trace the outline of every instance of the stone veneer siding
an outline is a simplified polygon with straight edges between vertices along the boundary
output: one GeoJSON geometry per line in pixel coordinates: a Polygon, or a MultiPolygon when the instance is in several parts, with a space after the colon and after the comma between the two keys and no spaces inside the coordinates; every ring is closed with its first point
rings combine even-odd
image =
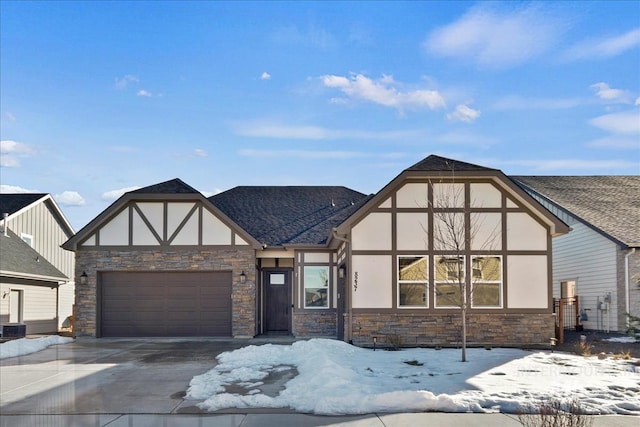
{"type": "MultiPolygon", "coordinates": [[[[373,345],[373,336],[377,337],[377,345],[381,347],[392,347],[399,339],[402,346],[455,346],[461,344],[461,323],[459,314],[431,314],[427,315],[417,314],[354,313],[352,343],[359,346],[369,347],[373,345]]],[[[548,344],[555,335],[555,320],[553,314],[480,314],[474,313],[467,317],[467,345],[519,346],[548,344]]]]}
{"type": "Polygon", "coordinates": [[[295,337],[337,337],[337,331],[336,310],[298,310],[293,312],[293,319],[292,332],[295,337]]]}
{"type": "Polygon", "coordinates": [[[237,337],[253,337],[256,333],[255,252],[251,249],[233,249],[205,250],[174,247],[169,249],[139,250],[111,250],[83,249],[76,252],[76,277],[80,277],[83,271],[88,274],[88,285],[76,284],[74,331],[76,336],[96,337],[97,329],[97,299],[96,288],[98,271],[232,271],[232,336],[237,337]],[[240,274],[244,271],[246,275],[246,283],[240,283],[240,274]]]}

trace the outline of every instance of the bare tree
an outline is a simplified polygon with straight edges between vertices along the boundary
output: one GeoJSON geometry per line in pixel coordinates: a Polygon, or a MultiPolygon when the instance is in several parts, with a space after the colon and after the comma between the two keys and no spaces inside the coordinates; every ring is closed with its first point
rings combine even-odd
{"type": "Polygon", "coordinates": [[[433,252],[441,254],[434,257],[435,287],[435,307],[448,307],[460,309],[461,327],[462,361],[466,362],[467,332],[468,313],[471,307],[501,307],[501,293],[502,261],[500,257],[493,254],[501,233],[500,221],[496,221],[492,224],[487,217],[477,210],[479,204],[465,199],[465,184],[455,182],[455,174],[452,170],[452,180],[431,183],[432,197],[428,205],[433,219],[433,252]]]}

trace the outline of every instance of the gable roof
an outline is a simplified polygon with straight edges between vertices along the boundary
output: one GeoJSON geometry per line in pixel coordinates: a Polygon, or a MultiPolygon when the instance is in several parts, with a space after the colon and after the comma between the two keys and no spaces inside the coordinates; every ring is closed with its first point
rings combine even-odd
{"type": "Polygon", "coordinates": [[[136,194],[200,194],[200,192],[195,189],[176,177],[175,179],[170,180],[135,190],[129,193],[136,194]]]}
{"type": "Polygon", "coordinates": [[[525,206],[550,227],[551,236],[563,235],[569,232],[569,227],[562,221],[554,215],[510,178],[505,175],[502,171],[435,155],[431,155],[403,171],[395,178],[365,203],[345,221],[338,226],[336,232],[343,235],[347,233],[348,229],[367,214],[370,210],[374,209],[386,200],[392,193],[398,187],[408,180],[441,179],[449,180],[458,178],[473,179],[479,178],[484,179],[489,179],[508,192],[512,198],[525,206]]]}
{"type": "Polygon", "coordinates": [[[297,245],[312,245],[325,244],[333,227],[337,226],[360,207],[369,198],[362,193],[340,186],[240,186],[208,198],[212,203],[260,242],[272,246],[297,245]]]}
{"type": "Polygon", "coordinates": [[[2,255],[0,258],[0,274],[7,276],[46,281],[51,282],[58,282],[68,280],[68,277],[49,262],[35,250],[10,230],[7,230],[7,235],[0,233],[0,251],[2,255]]]}
{"type": "Polygon", "coordinates": [[[406,171],[418,171],[441,172],[470,171],[496,171],[498,170],[477,165],[435,155],[431,155],[426,158],[406,169],[406,171]]]}
{"type": "Polygon", "coordinates": [[[73,228],[66,218],[61,210],[51,195],[46,193],[2,193],[0,196],[0,221],[4,213],[8,213],[8,220],[18,216],[27,210],[39,203],[43,203],[47,204],[51,212],[57,220],[60,226],[69,237],[74,234],[73,228]]]}
{"type": "Polygon", "coordinates": [[[0,196],[0,216],[5,213],[12,215],[46,196],[46,193],[13,193],[9,194],[3,193],[0,196]]]}
{"type": "Polygon", "coordinates": [[[640,176],[514,176],[518,182],[582,222],[604,234],[608,238],[613,239],[627,247],[640,247],[640,176]]]}
{"type": "Polygon", "coordinates": [[[251,236],[236,223],[216,207],[198,191],[181,180],[177,178],[171,180],[155,184],[125,193],[63,244],[62,247],[67,250],[73,251],[77,250],[79,244],[109,220],[131,201],[199,201],[206,205],[206,209],[210,210],[224,222],[233,229],[241,236],[249,241],[249,244],[259,248],[259,243],[251,238],[251,236]]]}

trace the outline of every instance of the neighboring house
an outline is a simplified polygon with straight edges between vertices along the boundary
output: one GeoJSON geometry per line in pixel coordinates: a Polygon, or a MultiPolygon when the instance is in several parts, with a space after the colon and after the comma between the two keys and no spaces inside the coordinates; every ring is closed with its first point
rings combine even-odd
{"type": "Polygon", "coordinates": [[[444,298],[452,291],[450,262],[464,269],[461,275],[472,298],[468,337],[471,344],[519,344],[546,343],[554,333],[551,287],[551,237],[568,232],[568,227],[500,171],[432,155],[404,171],[375,195],[368,196],[344,187],[238,187],[208,198],[178,179],[126,193],[62,246],[76,253],[76,277],[86,273],[87,285],[77,287],[76,334],[88,336],[219,336],[249,337],[261,334],[292,334],[299,337],[335,337],[361,346],[401,337],[406,345],[451,345],[459,342],[459,311],[444,298]],[[434,237],[441,228],[440,213],[451,214],[461,226],[465,244],[460,254],[440,246],[434,237]],[[484,291],[472,294],[479,277],[484,291]],[[480,224],[473,234],[471,223],[480,224]]]}
{"type": "Polygon", "coordinates": [[[74,255],[62,249],[61,245],[75,233],[50,194],[0,194],[0,213],[4,216],[1,222],[0,253],[0,324],[15,323],[26,324],[26,334],[55,333],[72,313],[74,294],[74,286],[70,278],[74,275],[74,255]]]}
{"type": "Polygon", "coordinates": [[[555,298],[577,295],[582,313],[582,325],[588,329],[607,330],[624,332],[627,327],[626,312],[640,317],[640,221],[640,176],[523,176],[514,178],[541,203],[571,227],[571,232],[553,241],[553,288],[555,298]]]}

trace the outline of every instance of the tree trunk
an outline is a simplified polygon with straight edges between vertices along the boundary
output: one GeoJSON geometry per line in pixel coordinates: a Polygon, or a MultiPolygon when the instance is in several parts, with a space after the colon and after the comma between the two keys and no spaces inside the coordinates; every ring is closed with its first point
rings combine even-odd
{"type": "Polygon", "coordinates": [[[466,325],[466,309],[463,309],[461,315],[462,313],[462,341],[461,360],[462,362],[466,362],[466,340],[467,336],[466,325]]]}

